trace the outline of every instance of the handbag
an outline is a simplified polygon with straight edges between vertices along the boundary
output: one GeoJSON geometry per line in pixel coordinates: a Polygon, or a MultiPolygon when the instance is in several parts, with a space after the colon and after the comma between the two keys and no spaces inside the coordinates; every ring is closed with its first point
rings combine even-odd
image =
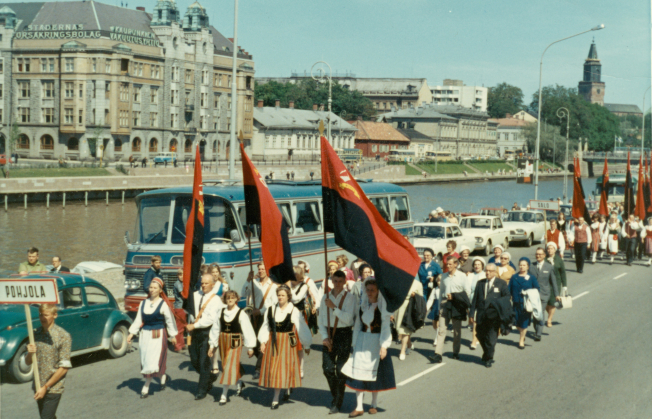
{"type": "Polygon", "coordinates": [[[566,291],[564,296],[561,296],[561,299],[559,303],[559,308],[572,308],[572,303],[573,299],[572,298],[568,293],[567,291],[566,291]]]}

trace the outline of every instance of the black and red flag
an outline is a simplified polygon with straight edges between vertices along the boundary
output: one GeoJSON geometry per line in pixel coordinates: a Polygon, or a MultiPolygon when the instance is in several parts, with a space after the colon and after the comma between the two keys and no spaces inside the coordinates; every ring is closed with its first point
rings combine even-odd
{"type": "MultiPolygon", "coordinates": [[[[648,217],[652,216],[652,178],[649,174],[648,167],[648,161],[644,156],[645,164],[645,179],[644,192],[643,190],[644,195],[646,212],[646,216],[648,217]]],[[[652,162],[649,163],[652,164],[652,162]]],[[[652,169],[652,167],[649,168],[652,169]]]]}
{"type": "Polygon", "coordinates": [[[580,158],[574,158],[574,175],[573,179],[574,183],[573,188],[573,196],[572,209],[571,214],[573,218],[577,219],[582,216],[586,222],[590,222],[590,214],[586,205],[585,200],[585,196],[581,180],[580,158]]]}
{"type": "Polygon", "coordinates": [[[193,297],[200,271],[200,267],[202,263],[204,238],[204,205],[201,163],[199,145],[196,149],[191,209],[187,220],[183,259],[183,288],[182,295],[185,300],[185,306],[186,310],[192,313],[194,312],[194,304],[193,297]]]}
{"type": "Polygon", "coordinates": [[[634,211],[635,216],[639,217],[642,222],[644,222],[646,215],[646,207],[644,190],[646,189],[646,179],[643,160],[643,154],[640,158],[637,190],[636,201],[636,205],[634,211]]]}
{"type": "Polygon", "coordinates": [[[344,249],[369,263],[374,270],[379,290],[385,298],[388,312],[396,311],[405,300],[420,265],[420,259],[415,249],[400,233],[387,223],[367,197],[341,161],[325,137],[321,136],[322,180],[322,190],[325,231],[334,233],[335,243],[344,249]]]}
{"type": "Polygon", "coordinates": [[[623,220],[626,220],[629,216],[629,215],[634,213],[635,204],[634,203],[634,195],[632,178],[631,174],[630,153],[628,151],[627,165],[626,178],[624,194],[624,199],[623,220]]]}
{"type": "Polygon", "coordinates": [[[281,213],[268,188],[266,183],[245,152],[242,142],[240,148],[242,157],[243,177],[247,225],[261,225],[260,239],[263,259],[267,273],[275,282],[282,283],[295,279],[288,233],[289,226],[281,213]]]}
{"type": "Polygon", "coordinates": [[[608,203],[608,186],[609,178],[608,165],[607,158],[605,157],[603,173],[600,201],[598,213],[605,216],[609,217],[609,211],[607,203],[608,203]]]}

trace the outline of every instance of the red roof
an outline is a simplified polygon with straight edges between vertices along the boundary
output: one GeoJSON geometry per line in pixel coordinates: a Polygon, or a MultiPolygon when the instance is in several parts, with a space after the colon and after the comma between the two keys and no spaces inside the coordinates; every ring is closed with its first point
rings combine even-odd
{"type": "Polygon", "coordinates": [[[355,140],[368,140],[377,141],[400,142],[410,143],[410,140],[396,129],[389,124],[380,122],[356,120],[350,123],[357,128],[355,140]]]}

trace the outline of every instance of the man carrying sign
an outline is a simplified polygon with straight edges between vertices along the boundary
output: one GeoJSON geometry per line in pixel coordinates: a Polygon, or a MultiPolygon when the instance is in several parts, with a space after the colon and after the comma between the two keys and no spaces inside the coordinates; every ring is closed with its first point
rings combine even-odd
{"type": "MultiPolygon", "coordinates": [[[[38,390],[34,384],[35,393],[34,398],[37,402],[41,419],[49,419],[56,418],[56,413],[64,388],[64,382],[68,369],[72,368],[70,359],[71,353],[71,337],[69,333],[54,323],[57,316],[57,306],[53,304],[42,304],[39,308],[39,318],[42,326],[34,334],[34,344],[27,344],[28,353],[35,354],[37,359],[38,373],[43,384],[38,390]]],[[[32,364],[34,355],[26,357],[27,366],[32,364]]]]}

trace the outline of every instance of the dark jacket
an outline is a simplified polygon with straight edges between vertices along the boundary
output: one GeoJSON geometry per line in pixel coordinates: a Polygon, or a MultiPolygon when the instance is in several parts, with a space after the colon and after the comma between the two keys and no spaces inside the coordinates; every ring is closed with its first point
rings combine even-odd
{"type": "Polygon", "coordinates": [[[491,319],[486,312],[492,302],[506,296],[510,297],[509,289],[507,282],[495,276],[491,289],[487,291],[487,295],[485,299],[485,290],[488,281],[487,279],[483,279],[477,282],[471,305],[470,314],[471,318],[475,316],[475,321],[479,324],[491,319]]]}
{"type": "Polygon", "coordinates": [[[413,333],[424,326],[426,315],[426,303],[424,298],[419,295],[415,295],[410,297],[402,322],[401,327],[409,332],[413,333]]]}
{"type": "Polygon", "coordinates": [[[511,301],[511,297],[508,295],[491,301],[485,313],[486,319],[493,322],[494,327],[499,327],[501,330],[501,334],[505,336],[511,331],[511,325],[514,319],[514,313],[511,301]],[[488,319],[493,318],[493,321],[488,319]]]}
{"type": "Polygon", "coordinates": [[[59,270],[58,271],[54,268],[52,268],[50,272],[53,273],[69,273],[70,271],[70,269],[64,266],[60,266],[59,270]]]}
{"type": "Polygon", "coordinates": [[[541,301],[548,301],[552,293],[555,297],[559,296],[559,290],[557,284],[554,267],[548,261],[544,259],[542,269],[539,269],[538,262],[533,262],[528,273],[536,278],[539,284],[539,290],[541,301]]]}
{"type": "MultiPolygon", "coordinates": [[[[567,287],[567,280],[565,268],[565,264],[559,254],[554,254],[554,263],[553,265],[557,282],[558,288],[563,287],[567,287]]],[[[545,259],[550,263],[549,258],[545,259]]]]}
{"type": "MultiPolygon", "coordinates": [[[[145,273],[143,277],[143,289],[145,293],[149,293],[149,287],[153,278],[158,277],[162,279],[164,279],[161,275],[161,271],[155,271],[153,267],[150,267],[145,273]]],[[[165,285],[165,279],[164,282],[163,292],[167,295],[167,291],[165,285]]]]}
{"type": "Polygon", "coordinates": [[[452,298],[449,303],[444,305],[444,317],[448,319],[462,320],[466,320],[467,316],[467,311],[471,304],[466,292],[459,292],[450,294],[452,298]]]}

